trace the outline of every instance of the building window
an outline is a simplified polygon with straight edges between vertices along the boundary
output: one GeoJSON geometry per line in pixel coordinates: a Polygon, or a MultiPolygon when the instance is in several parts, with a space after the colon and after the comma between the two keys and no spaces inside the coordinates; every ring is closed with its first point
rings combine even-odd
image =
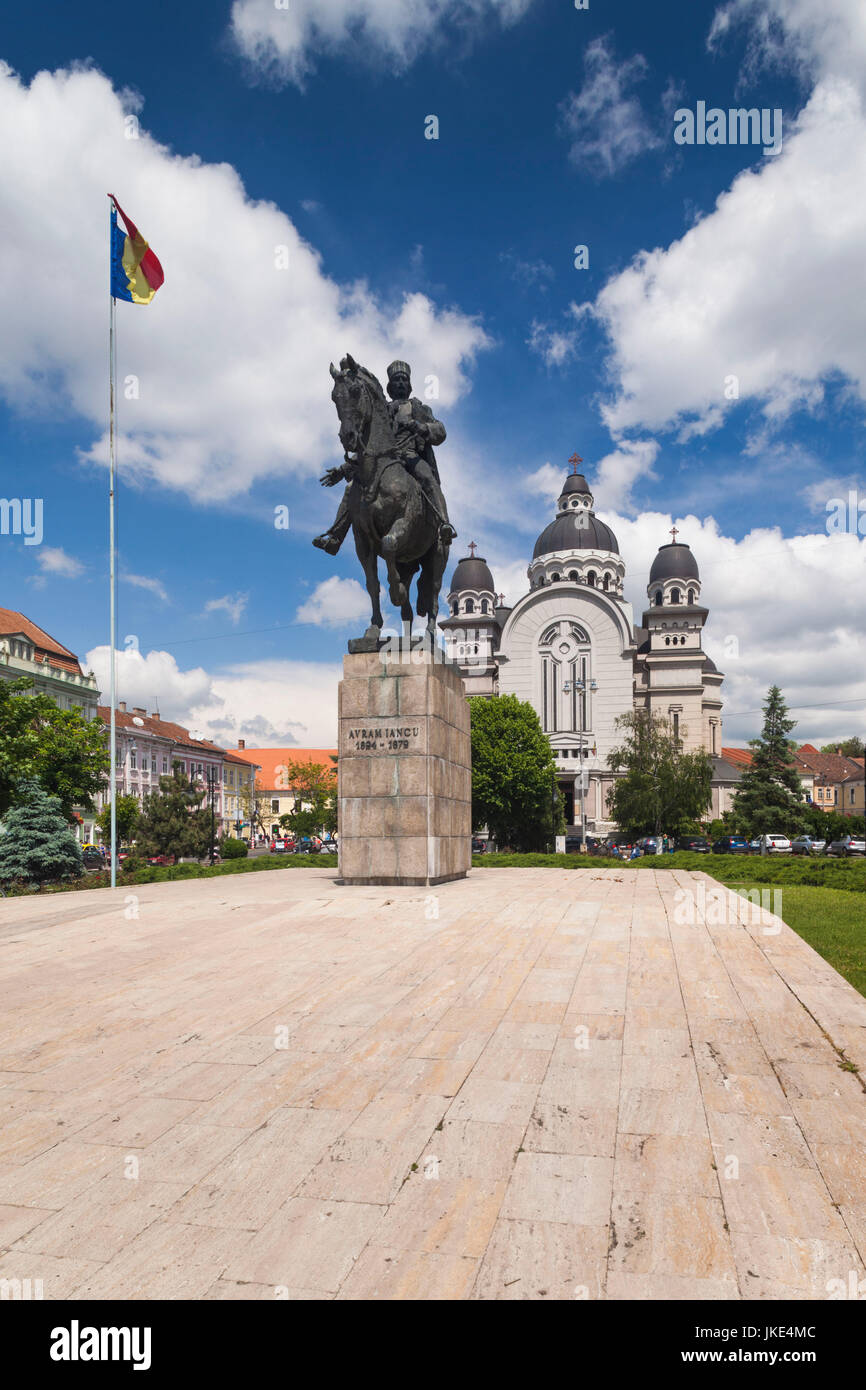
{"type": "Polygon", "coordinates": [[[275,798],[271,800],[271,805],[272,813],[278,813],[280,809],[279,799],[275,798]]]}
{"type": "Polygon", "coordinates": [[[134,771],[137,767],[137,753],[135,749],[130,749],[130,768],[134,771]]]}
{"type": "Polygon", "coordinates": [[[610,576],[605,573],[603,581],[603,589],[605,592],[609,591],[610,583],[610,576]]]}
{"type": "Polygon", "coordinates": [[[551,576],[551,582],[559,582],[561,577],[559,573],[553,573],[551,576]]]}
{"type": "Polygon", "coordinates": [[[489,610],[488,609],[488,602],[486,599],[482,599],[481,602],[480,610],[482,614],[487,614],[489,610]]]}
{"type": "Polygon", "coordinates": [[[655,606],[661,606],[663,601],[663,596],[660,590],[656,592],[654,599],[655,606]]]}
{"type": "Polygon", "coordinates": [[[597,577],[595,571],[589,571],[587,578],[587,582],[590,586],[595,587],[597,577]]]}
{"type": "Polygon", "coordinates": [[[692,588],[688,592],[688,604],[693,605],[695,601],[695,592],[692,588]]]}
{"type": "Polygon", "coordinates": [[[465,613],[474,613],[474,601],[470,598],[466,599],[464,609],[465,613]]]}
{"type": "Polygon", "coordinates": [[[673,735],[675,740],[679,742],[679,712],[672,711],[673,735]]]}
{"type": "Polygon", "coordinates": [[[674,588],[671,593],[671,602],[674,604],[679,604],[681,600],[680,595],[680,589],[674,588]]]}
{"type": "Polygon", "coordinates": [[[567,576],[569,581],[574,582],[578,582],[578,575],[576,571],[570,571],[567,576]]]}
{"type": "Polygon", "coordinates": [[[162,763],[162,772],[164,775],[168,773],[168,758],[163,756],[162,763]]]}

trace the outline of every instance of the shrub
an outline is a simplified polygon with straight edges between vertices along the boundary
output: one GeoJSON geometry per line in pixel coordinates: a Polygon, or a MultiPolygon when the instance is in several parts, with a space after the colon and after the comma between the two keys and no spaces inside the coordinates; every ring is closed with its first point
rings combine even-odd
{"type": "Polygon", "coordinates": [[[233,837],[225,836],[220,844],[220,853],[223,860],[245,858],[248,853],[248,848],[245,842],[233,837]]]}

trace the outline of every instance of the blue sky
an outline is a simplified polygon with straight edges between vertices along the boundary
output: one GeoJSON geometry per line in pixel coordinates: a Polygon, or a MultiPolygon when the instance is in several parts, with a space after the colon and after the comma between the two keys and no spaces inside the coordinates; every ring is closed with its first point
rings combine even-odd
{"type": "Polygon", "coordinates": [[[863,170],[866,21],[857,0],[826,0],[820,24],[807,0],[735,0],[730,4],[594,0],[584,12],[564,0],[293,0],[288,12],[265,0],[171,8],[149,44],[130,45],[109,5],[22,7],[3,32],[0,113],[17,134],[0,156],[7,267],[0,266],[0,447],[4,495],[44,498],[43,545],[0,536],[2,605],[24,611],[104,672],[107,640],[107,214],[104,192],[113,191],[161,256],[167,280],[149,309],[118,306],[118,377],[137,376],[139,399],[120,401],[121,694],[223,739],[314,745],[332,740],[335,678],[346,639],[367,624],[350,542],[335,562],[310,546],[339,501],[316,480],[339,457],[327,362],[351,351],[381,376],[391,356],[408,356],[418,389],[435,372],[449,438],[438,454],[462,555],[475,538],[511,600],[525,589],[525,567],[575,448],[628,564],[628,594],[639,615],[650,560],[674,519],[699,560],[710,617],[706,647],[725,671],[729,741],[751,737],[763,692],[776,680],[797,708],[801,736],[824,740],[863,727],[863,531],[827,536],[827,503],[864,487],[863,170]],[[769,157],[756,145],[675,145],[673,112],[698,103],[782,111],[783,150],[769,157]],[[275,506],[291,508],[289,532],[273,528],[275,506]],[[574,269],[575,245],[589,247],[589,269],[574,269]],[[439,140],[423,138],[427,115],[439,117],[439,140]],[[288,270],[275,270],[274,247],[287,246],[288,270]],[[731,374],[739,379],[739,400],[724,396],[731,374]]]}

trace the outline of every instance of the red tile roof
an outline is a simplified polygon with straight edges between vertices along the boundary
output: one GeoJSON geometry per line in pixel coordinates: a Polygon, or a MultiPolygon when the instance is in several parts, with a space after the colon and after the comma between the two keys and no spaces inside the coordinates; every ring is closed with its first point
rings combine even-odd
{"type": "Polygon", "coordinates": [[[733,765],[738,766],[749,766],[753,760],[753,753],[748,749],[723,747],[721,756],[724,760],[733,765]]]}
{"type": "Polygon", "coordinates": [[[258,764],[261,768],[257,781],[262,789],[285,789],[285,774],[278,775],[280,769],[291,763],[304,763],[321,765],[330,770],[336,775],[336,766],[331,759],[337,757],[337,749],[306,749],[290,747],[286,748],[272,748],[233,750],[235,756],[246,761],[258,764]]]}
{"type": "Polygon", "coordinates": [[[837,754],[827,754],[814,751],[810,745],[805,745],[798,750],[797,760],[800,765],[821,778],[822,781],[839,783],[851,780],[859,780],[864,773],[856,759],[837,754]]]}
{"type": "MultiPolygon", "coordinates": [[[[165,738],[179,745],[193,749],[223,755],[226,751],[209,740],[194,739],[184,727],[155,715],[138,714],[134,711],[115,710],[115,721],[118,728],[136,730],[165,738]]],[[[110,721],[110,706],[97,706],[97,715],[107,727],[110,721]]]]}
{"type": "Polygon", "coordinates": [[[21,634],[34,644],[36,661],[40,663],[47,654],[51,664],[79,675],[83,674],[77,656],[18,611],[0,608],[0,637],[21,634]]]}

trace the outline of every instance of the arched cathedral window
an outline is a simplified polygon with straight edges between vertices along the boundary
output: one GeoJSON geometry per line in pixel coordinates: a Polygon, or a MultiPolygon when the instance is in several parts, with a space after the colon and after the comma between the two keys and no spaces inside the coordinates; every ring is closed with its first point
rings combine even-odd
{"type": "Polygon", "coordinates": [[[546,733],[565,731],[588,731],[591,727],[590,691],[591,645],[587,633],[575,623],[564,619],[549,626],[543,633],[539,642],[540,676],[539,686],[542,727],[546,733]]]}
{"type": "Polygon", "coordinates": [[[695,592],[693,589],[689,589],[688,594],[688,604],[693,605],[695,601],[695,592]]]}
{"type": "Polygon", "coordinates": [[[679,604],[681,600],[680,590],[676,588],[671,591],[671,602],[674,604],[679,604]]]}

